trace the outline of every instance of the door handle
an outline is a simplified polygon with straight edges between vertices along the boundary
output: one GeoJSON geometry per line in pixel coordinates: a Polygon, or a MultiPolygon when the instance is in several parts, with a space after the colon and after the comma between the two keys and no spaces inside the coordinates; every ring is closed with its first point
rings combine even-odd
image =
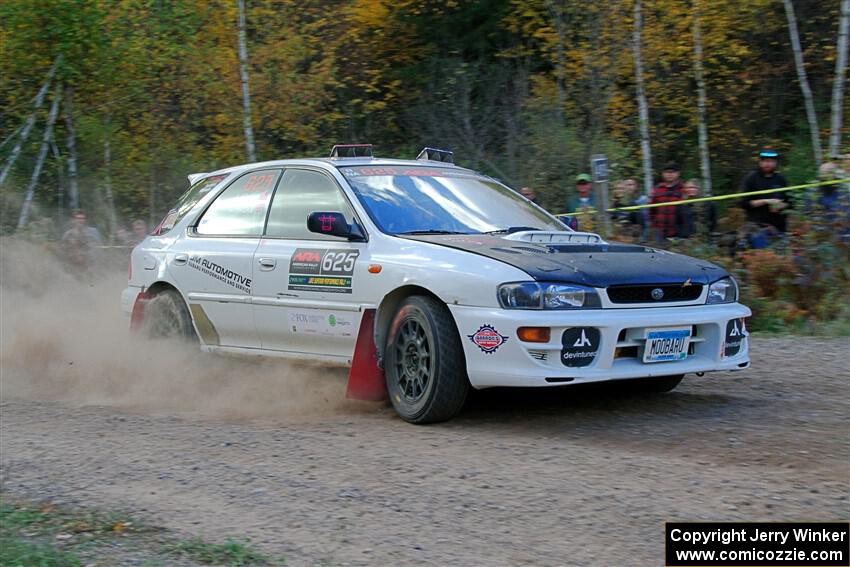
{"type": "Polygon", "coordinates": [[[177,265],[184,265],[187,263],[188,259],[188,254],[176,254],[174,260],[174,264],[177,265]]]}
{"type": "Polygon", "coordinates": [[[276,260],[273,258],[259,258],[258,261],[261,270],[273,270],[276,265],[276,260]]]}

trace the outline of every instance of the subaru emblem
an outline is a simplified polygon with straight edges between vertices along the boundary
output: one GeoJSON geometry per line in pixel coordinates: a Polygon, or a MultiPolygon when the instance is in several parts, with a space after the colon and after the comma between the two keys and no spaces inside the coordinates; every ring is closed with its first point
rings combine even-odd
{"type": "Polygon", "coordinates": [[[662,299],[664,295],[664,291],[660,288],[654,288],[651,292],[651,296],[653,299],[657,301],[662,299]]]}

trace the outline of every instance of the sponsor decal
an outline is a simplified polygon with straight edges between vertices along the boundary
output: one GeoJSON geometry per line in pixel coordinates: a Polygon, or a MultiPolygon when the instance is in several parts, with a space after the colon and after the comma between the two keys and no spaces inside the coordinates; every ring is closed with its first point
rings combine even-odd
{"type": "Polygon", "coordinates": [[[319,220],[321,224],[321,232],[331,232],[333,229],[333,224],[336,219],[334,216],[325,214],[319,217],[319,220]]]}
{"type": "Polygon", "coordinates": [[[737,355],[740,352],[743,340],[747,335],[743,319],[732,319],[727,323],[724,344],[721,353],[723,358],[737,355]]]}
{"type": "Polygon", "coordinates": [[[290,262],[288,286],[289,290],[324,292],[335,293],[352,293],[353,277],[354,268],[359,254],[359,250],[309,249],[297,249],[291,258],[290,262]]]}
{"type": "Polygon", "coordinates": [[[244,187],[245,191],[267,191],[273,187],[278,175],[277,171],[274,173],[267,173],[250,175],[246,181],[244,187]]]}
{"type": "Polygon", "coordinates": [[[291,327],[293,333],[300,333],[324,336],[345,337],[354,337],[354,319],[353,315],[322,312],[289,311],[289,320],[291,327]]]}
{"type": "Polygon", "coordinates": [[[494,353],[499,347],[507,341],[509,337],[502,335],[491,325],[485,324],[480,327],[475,333],[466,336],[485,353],[490,354],[494,353]]]}
{"type": "Polygon", "coordinates": [[[598,353],[598,349],[600,341],[600,333],[598,329],[594,327],[577,327],[565,330],[562,336],[562,342],[561,361],[565,366],[572,367],[582,367],[587,366],[593,362],[598,353]]]}
{"type": "Polygon", "coordinates": [[[339,168],[343,175],[350,178],[376,176],[401,176],[424,177],[467,178],[474,178],[478,176],[467,172],[438,167],[394,166],[354,166],[339,168]]]}
{"type": "Polygon", "coordinates": [[[188,259],[188,266],[229,285],[248,294],[251,292],[251,279],[224,267],[202,256],[194,255],[188,259]]]}

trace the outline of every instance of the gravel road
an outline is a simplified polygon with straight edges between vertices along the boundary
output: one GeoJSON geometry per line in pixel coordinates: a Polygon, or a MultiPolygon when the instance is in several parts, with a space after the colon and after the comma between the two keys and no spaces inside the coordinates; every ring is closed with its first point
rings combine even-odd
{"type": "MultiPolygon", "coordinates": [[[[777,338],[753,337],[753,368],[743,372],[688,378],[674,393],[654,396],[624,395],[607,387],[537,391],[493,391],[477,393],[461,416],[450,423],[423,427],[404,424],[382,405],[341,405],[309,415],[233,419],[214,415],[193,416],[165,409],[85,405],[65,400],[3,397],[0,433],[3,490],[11,495],[66,504],[125,510],[183,536],[249,536],[260,551],[287,557],[286,565],[662,565],[664,520],[847,520],[850,465],[850,341],[845,339],[777,338]]],[[[338,372],[325,380],[344,383],[338,372]]]]}

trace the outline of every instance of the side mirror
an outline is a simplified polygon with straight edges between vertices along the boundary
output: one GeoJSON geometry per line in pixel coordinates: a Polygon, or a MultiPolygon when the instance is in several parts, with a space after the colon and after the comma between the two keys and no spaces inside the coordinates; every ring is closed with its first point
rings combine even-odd
{"type": "Polygon", "coordinates": [[[308,215],[307,226],[310,232],[352,239],[353,240],[362,240],[363,236],[362,232],[357,224],[349,224],[346,220],[343,214],[336,212],[313,212],[308,215]]]}

